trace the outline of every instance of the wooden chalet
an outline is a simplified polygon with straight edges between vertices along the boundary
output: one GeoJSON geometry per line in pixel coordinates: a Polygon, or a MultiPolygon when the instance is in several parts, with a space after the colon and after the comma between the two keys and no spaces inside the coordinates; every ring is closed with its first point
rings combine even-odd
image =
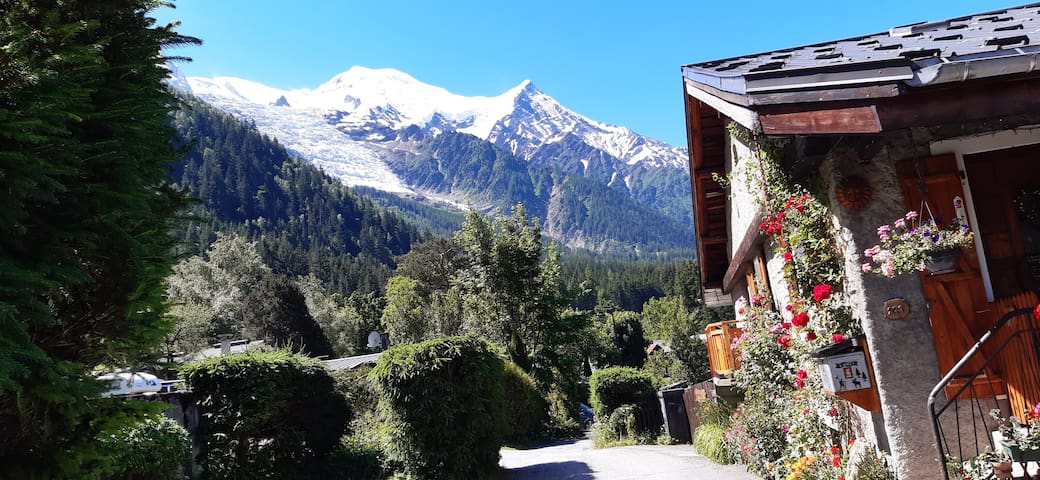
{"type": "Polygon", "coordinates": [[[781,263],[757,227],[765,212],[756,212],[749,192],[726,188],[712,178],[734,170],[734,165],[755,155],[728,127],[731,122],[759,137],[784,138],[783,164],[796,176],[816,175],[826,189],[846,259],[846,291],[864,328],[880,396],[880,410],[859,412],[874,441],[892,453],[900,478],[938,478],[941,469],[932,420],[926,412],[928,396],[946,374],[952,378],[938,389],[943,401],[989,399],[1014,414],[1040,401],[1040,371],[1033,343],[1016,341],[1002,349],[999,339],[1011,336],[1007,328],[976,349],[979,354],[958,363],[1003,315],[1019,307],[1035,306],[1040,285],[1040,3],[956,18],[896,27],[884,32],[817,44],[690,64],[682,68],[697,246],[707,302],[718,304],[757,294],[773,295],[775,305],[785,304],[781,263]],[[911,274],[888,278],[861,271],[864,250],[877,242],[876,227],[920,206],[923,199],[943,219],[966,217],[975,235],[974,249],[965,249],[953,273],[943,275],[911,274]],[[910,313],[901,319],[890,314],[891,301],[903,300],[910,313]],[[862,192],[857,202],[845,202],[839,191],[862,192]]]}

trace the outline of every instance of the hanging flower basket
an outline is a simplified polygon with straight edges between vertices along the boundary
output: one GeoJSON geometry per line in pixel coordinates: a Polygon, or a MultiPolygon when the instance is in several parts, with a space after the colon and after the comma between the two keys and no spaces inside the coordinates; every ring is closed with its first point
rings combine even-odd
{"type": "Polygon", "coordinates": [[[959,256],[959,249],[949,249],[945,250],[928,252],[928,259],[925,263],[925,268],[932,275],[937,275],[949,273],[956,271],[957,267],[957,260],[959,256]]]}

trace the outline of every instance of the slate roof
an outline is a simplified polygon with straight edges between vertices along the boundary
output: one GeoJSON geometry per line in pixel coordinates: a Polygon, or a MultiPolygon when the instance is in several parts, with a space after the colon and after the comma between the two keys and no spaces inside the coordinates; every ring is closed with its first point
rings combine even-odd
{"type": "Polygon", "coordinates": [[[887,32],[757,54],[691,64],[682,67],[683,75],[696,82],[727,92],[741,94],[903,81],[913,87],[948,81],[957,81],[1040,69],[1034,57],[1040,53],[1040,2],[1027,5],[935,22],[925,22],[892,28],[887,32]],[[1002,67],[960,72],[962,79],[953,78],[950,64],[961,67],[969,63],[982,63],[999,58],[1002,67]],[[1008,60],[1021,60],[1012,68],[1008,68],[1008,60]]]}

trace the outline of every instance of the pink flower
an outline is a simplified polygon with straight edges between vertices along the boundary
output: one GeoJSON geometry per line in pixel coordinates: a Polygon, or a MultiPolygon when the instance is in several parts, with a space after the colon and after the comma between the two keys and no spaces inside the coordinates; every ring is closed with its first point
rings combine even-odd
{"type": "Polygon", "coordinates": [[[893,224],[897,228],[904,228],[905,226],[905,221],[902,219],[896,219],[893,224]]]}
{"type": "Polygon", "coordinates": [[[743,315],[745,311],[745,310],[742,306],[737,312],[738,314],[743,315]]]}
{"type": "MultiPolygon", "coordinates": [[[[793,306],[789,304],[785,306],[785,310],[788,311],[792,311],[793,307],[793,306]]],[[[1037,306],[1040,307],[1040,305],[1037,306]]]]}
{"type": "Polygon", "coordinates": [[[775,334],[781,333],[784,329],[781,325],[777,324],[770,327],[769,330],[770,333],[775,334]]]}
{"type": "Polygon", "coordinates": [[[789,348],[791,339],[789,335],[785,333],[777,337],[777,342],[781,347],[786,348],[784,349],[789,348]]]}
{"type": "Polygon", "coordinates": [[[870,263],[863,263],[861,266],[862,271],[865,273],[867,273],[871,271],[872,269],[872,267],[870,263]]]}
{"type": "Polygon", "coordinates": [[[822,284],[814,286],[813,291],[813,296],[816,301],[820,302],[830,297],[832,288],[829,284],[822,284]]]}
{"type": "Polygon", "coordinates": [[[833,343],[837,343],[841,342],[845,340],[845,335],[840,333],[836,333],[832,335],[832,341],[833,343]]]}
{"type": "Polygon", "coordinates": [[[912,220],[917,218],[918,216],[917,212],[911,211],[910,211],[906,213],[905,218],[908,221],[912,221],[912,220]]]}
{"type": "Polygon", "coordinates": [[[800,312],[792,317],[791,324],[800,328],[807,326],[808,322],[809,322],[809,318],[808,314],[804,312],[800,312]]]}

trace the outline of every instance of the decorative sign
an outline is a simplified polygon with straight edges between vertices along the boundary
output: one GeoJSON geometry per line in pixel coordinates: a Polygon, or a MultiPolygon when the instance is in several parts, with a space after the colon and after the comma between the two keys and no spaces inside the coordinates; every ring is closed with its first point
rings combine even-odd
{"type": "Polygon", "coordinates": [[[906,318],[910,313],[910,305],[905,299],[896,297],[898,298],[893,298],[886,301],[883,306],[884,317],[891,320],[901,320],[906,318]]]}
{"type": "Polygon", "coordinates": [[[820,358],[819,368],[822,378],[825,391],[834,393],[855,390],[867,389],[871,388],[870,378],[864,353],[861,351],[820,358]]]}
{"type": "Polygon", "coordinates": [[[966,209],[963,200],[960,196],[956,196],[953,200],[955,210],[956,220],[959,225],[969,225],[968,217],[966,209]]]}

